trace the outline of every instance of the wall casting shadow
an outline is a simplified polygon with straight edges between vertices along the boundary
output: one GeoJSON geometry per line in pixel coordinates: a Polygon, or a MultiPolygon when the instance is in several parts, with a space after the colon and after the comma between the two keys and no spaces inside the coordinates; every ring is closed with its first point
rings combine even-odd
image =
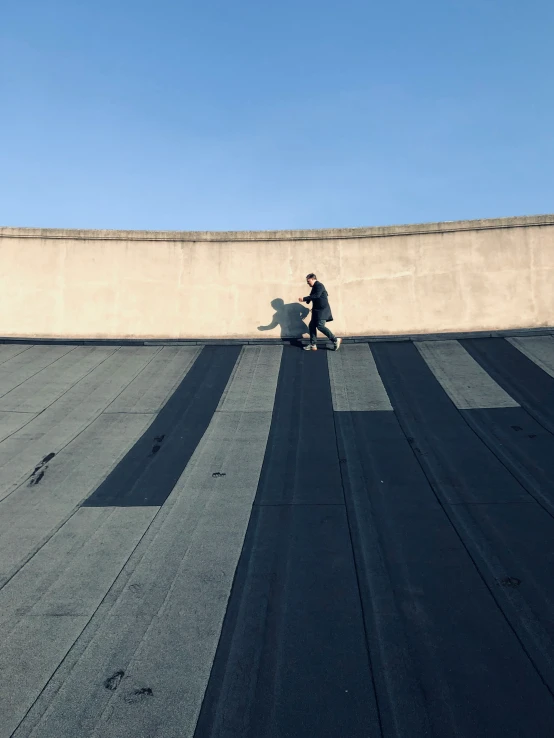
{"type": "Polygon", "coordinates": [[[294,303],[285,304],[283,299],[277,298],[271,301],[271,305],[275,311],[270,324],[265,326],[258,326],[259,331],[271,330],[279,326],[281,327],[281,338],[288,338],[293,339],[290,343],[297,343],[305,334],[309,334],[309,330],[304,320],[310,313],[309,309],[304,305],[298,302],[294,303]]]}

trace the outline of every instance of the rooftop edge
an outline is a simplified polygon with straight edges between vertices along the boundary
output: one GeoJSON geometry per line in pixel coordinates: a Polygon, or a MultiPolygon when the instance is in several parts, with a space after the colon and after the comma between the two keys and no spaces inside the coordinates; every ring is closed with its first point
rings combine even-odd
{"type": "Polygon", "coordinates": [[[486,219],[450,221],[416,224],[351,228],[287,230],[251,231],[166,231],[67,229],[10,227],[0,227],[0,238],[11,238],[69,239],[98,240],[201,242],[224,242],[309,240],[371,238],[410,235],[513,228],[545,226],[554,225],[554,214],[486,219]]]}

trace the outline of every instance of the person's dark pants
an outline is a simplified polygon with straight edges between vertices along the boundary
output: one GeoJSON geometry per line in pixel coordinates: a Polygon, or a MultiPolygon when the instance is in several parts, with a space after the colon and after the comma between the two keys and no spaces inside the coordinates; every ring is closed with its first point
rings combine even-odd
{"type": "Polygon", "coordinates": [[[322,333],[330,340],[334,343],[336,342],[336,338],[329,328],[326,327],[326,320],[316,319],[312,318],[309,324],[310,344],[316,345],[316,333],[318,329],[322,333]]]}

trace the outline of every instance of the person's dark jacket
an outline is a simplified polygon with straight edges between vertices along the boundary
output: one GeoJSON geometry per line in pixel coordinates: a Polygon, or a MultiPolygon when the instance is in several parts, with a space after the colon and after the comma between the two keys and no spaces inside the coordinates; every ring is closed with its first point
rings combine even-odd
{"type": "Polygon", "coordinates": [[[303,298],[304,302],[308,303],[312,302],[312,320],[316,321],[321,320],[328,322],[333,320],[333,318],[328,300],[328,294],[323,284],[318,281],[316,281],[312,287],[310,295],[303,298]]]}

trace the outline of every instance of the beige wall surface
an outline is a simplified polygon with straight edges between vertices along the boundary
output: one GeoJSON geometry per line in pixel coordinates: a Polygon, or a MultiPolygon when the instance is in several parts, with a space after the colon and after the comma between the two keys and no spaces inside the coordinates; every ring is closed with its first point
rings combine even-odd
{"type": "Polygon", "coordinates": [[[339,336],[353,336],[503,330],[554,326],[554,215],[376,228],[267,232],[197,232],[89,231],[0,227],[0,337],[47,338],[170,339],[207,338],[269,338],[298,335],[302,316],[297,298],[308,293],[304,275],[313,270],[327,288],[335,320],[331,327],[339,336]]]}

